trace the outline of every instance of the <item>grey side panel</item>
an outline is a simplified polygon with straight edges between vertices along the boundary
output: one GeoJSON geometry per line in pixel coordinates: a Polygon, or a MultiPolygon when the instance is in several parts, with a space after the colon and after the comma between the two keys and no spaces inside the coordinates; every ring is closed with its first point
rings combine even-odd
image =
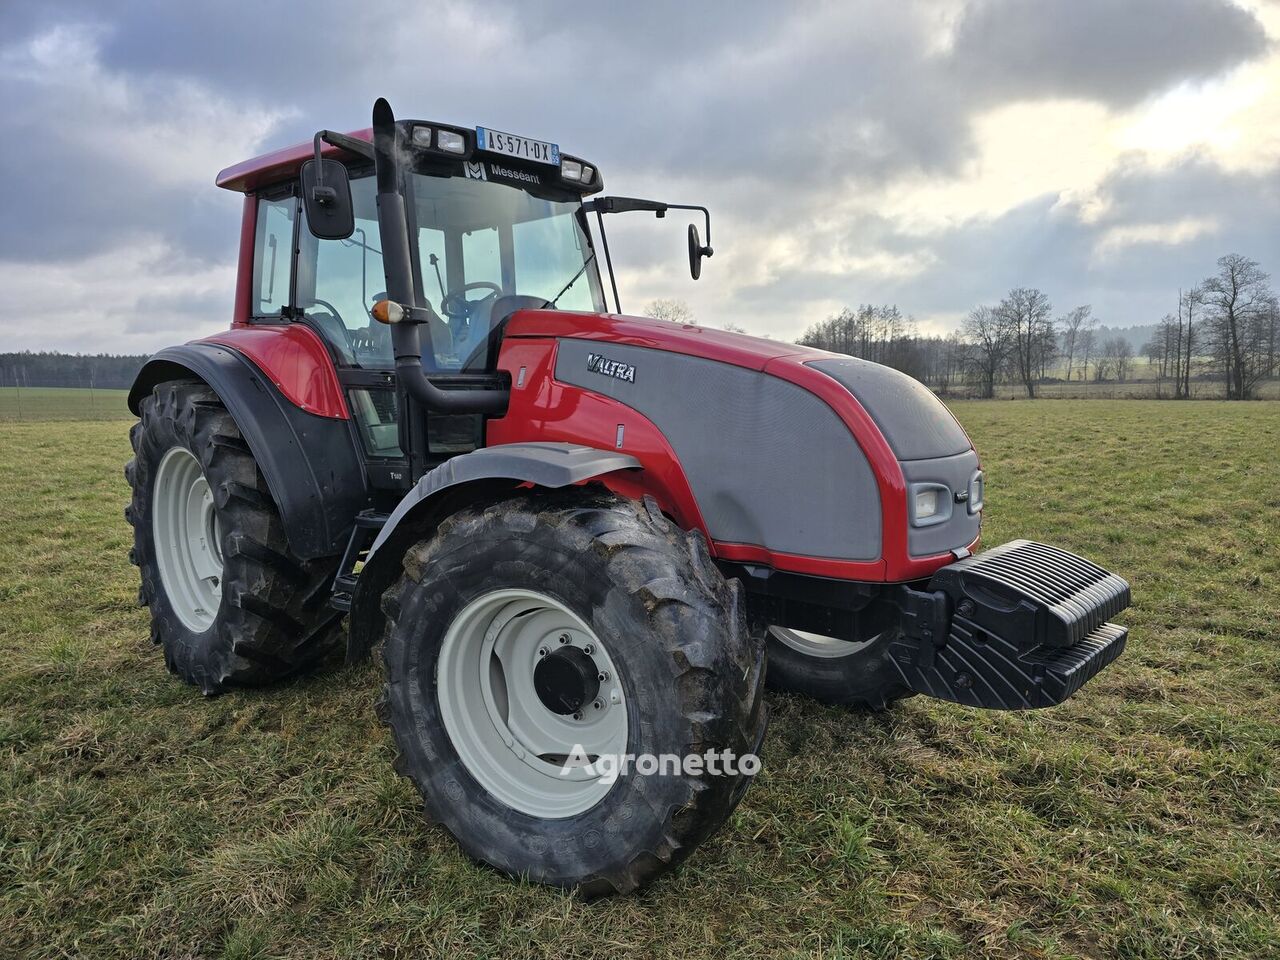
{"type": "MultiPolygon", "coordinates": [[[[925,556],[945,553],[951,550],[969,546],[977,536],[980,528],[980,514],[969,514],[968,503],[954,503],[954,495],[950,520],[932,526],[908,528],[908,548],[911,556],[925,556]]],[[[924,460],[903,461],[901,465],[907,483],[932,482],[944,484],[954,493],[968,490],[970,480],[979,470],[977,453],[971,449],[955,456],[924,460]]]]}
{"type": "Polygon", "coordinates": [[[529,442],[488,447],[454,457],[424,475],[393,511],[368,552],[366,563],[391,535],[400,521],[418,504],[446,488],[471,481],[500,478],[551,488],[568,486],[617,470],[641,467],[639,461],[629,455],[575,444],[546,442],[529,442]]]}
{"type": "Polygon", "coordinates": [[[813,361],[807,364],[833,378],[851,392],[880,428],[900,461],[931,459],[955,455],[972,448],[965,433],[949,410],[928,388],[913,378],[889,367],[850,357],[837,359],[813,361]]]}
{"type": "Polygon", "coordinates": [[[881,511],[878,486],[869,463],[840,417],[818,397],[793,384],[757,371],[718,362],[640,347],[562,338],[558,344],[555,378],[613,398],[643,414],[661,430],[678,458],[712,537],[720,541],[764,546],[775,551],[834,559],[875,560],[881,556],[881,511]],[[596,367],[632,375],[631,380],[589,370],[588,354],[605,359],[596,367]]]}

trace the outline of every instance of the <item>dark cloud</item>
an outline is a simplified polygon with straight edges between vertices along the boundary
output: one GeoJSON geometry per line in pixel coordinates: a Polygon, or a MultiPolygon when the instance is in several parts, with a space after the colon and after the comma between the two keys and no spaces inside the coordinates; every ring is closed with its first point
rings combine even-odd
{"type": "Polygon", "coordinates": [[[1114,105],[1129,105],[1184,80],[1208,77],[1263,53],[1268,45],[1263,27],[1253,15],[1226,0],[1073,0],[1057,3],[1028,2],[1024,0],[988,0],[976,4],[959,25],[951,58],[955,74],[978,87],[975,91],[1000,100],[1054,96],[1087,98],[1114,105]]]}

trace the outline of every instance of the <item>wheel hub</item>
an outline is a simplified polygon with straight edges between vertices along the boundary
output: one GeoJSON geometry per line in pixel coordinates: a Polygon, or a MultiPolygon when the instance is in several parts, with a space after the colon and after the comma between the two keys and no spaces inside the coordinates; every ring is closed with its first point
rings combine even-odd
{"type": "Polygon", "coordinates": [[[550,819],[573,816],[594,806],[608,793],[614,782],[593,766],[602,756],[619,757],[627,752],[629,724],[627,702],[611,655],[588,624],[560,600],[532,590],[508,587],[474,599],[457,613],[442,638],[436,664],[436,696],[442,723],[464,767],[494,798],[523,813],[550,819]]]}
{"type": "Polygon", "coordinates": [[[153,532],[156,560],[165,593],[174,612],[182,623],[193,632],[204,632],[214,623],[221,600],[224,559],[220,548],[220,529],[211,488],[196,457],[184,447],[174,447],[165,454],[158,465],[154,487],[153,514],[153,532]]]}
{"type": "Polygon", "coordinates": [[[558,715],[571,715],[579,712],[584,704],[595,701],[600,688],[599,670],[592,658],[581,649],[570,645],[564,645],[541,658],[535,668],[533,678],[535,691],[539,699],[547,709],[558,715]]]}

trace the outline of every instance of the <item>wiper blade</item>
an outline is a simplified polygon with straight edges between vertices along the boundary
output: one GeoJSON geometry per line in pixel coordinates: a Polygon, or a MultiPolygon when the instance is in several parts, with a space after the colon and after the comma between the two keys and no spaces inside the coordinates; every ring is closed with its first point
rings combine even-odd
{"type": "Polygon", "coordinates": [[[586,271],[588,267],[595,258],[594,250],[584,261],[583,265],[553,299],[547,300],[540,309],[553,308],[561,297],[567,292],[586,271]]]}

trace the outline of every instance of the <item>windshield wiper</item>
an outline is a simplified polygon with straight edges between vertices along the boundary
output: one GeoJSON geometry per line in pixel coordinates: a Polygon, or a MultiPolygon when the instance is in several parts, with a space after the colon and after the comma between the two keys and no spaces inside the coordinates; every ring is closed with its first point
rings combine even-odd
{"type": "Polygon", "coordinates": [[[595,258],[594,250],[584,261],[582,266],[554,298],[545,302],[541,309],[554,308],[559,299],[568,291],[585,272],[595,258]]]}

